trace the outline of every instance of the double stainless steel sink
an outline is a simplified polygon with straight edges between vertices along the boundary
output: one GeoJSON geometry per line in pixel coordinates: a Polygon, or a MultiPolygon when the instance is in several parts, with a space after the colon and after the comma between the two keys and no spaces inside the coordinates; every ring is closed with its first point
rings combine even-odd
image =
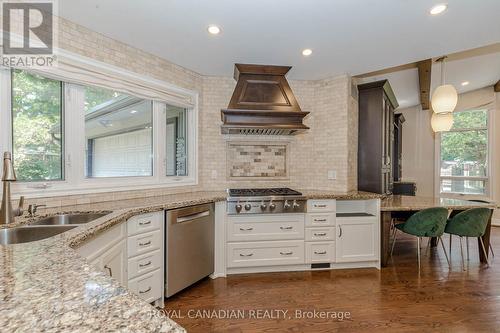
{"type": "Polygon", "coordinates": [[[75,228],[80,225],[90,222],[110,213],[108,212],[104,213],[92,213],[70,214],[61,214],[43,218],[29,225],[11,228],[0,229],[0,245],[16,244],[30,242],[45,239],[75,228]]]}

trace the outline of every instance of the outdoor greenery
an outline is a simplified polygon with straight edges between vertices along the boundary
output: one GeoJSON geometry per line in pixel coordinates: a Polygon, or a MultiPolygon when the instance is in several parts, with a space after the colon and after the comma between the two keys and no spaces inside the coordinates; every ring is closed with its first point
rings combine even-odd
{"type": "Polygon", "coordinates": [[[86,114],[96,106],[101,104],[112,100],[122,95],[116,91],[108,90],[103,88],[87,86],[85,88],[85,102],[84,109],[86,114]]]}
{"type": "Polygon", "coordinates": [[[472,110],[454,113],[454,125],[452,131],[443,133],[441,137],[441,155],[442,167],[444,162],[453,162],[452,175],[464,176],[465,168],[468,172],[467,176],[485,176],[487,163],[487,150],[488,139],[487,130],[483,128],[487,126],[487,110],[472,110]],[[471,129],[462,131],[453,131],[459,129],[471,129]]]}
{"type": "Polygon", "coordinates": [[[18,179],[24,181],[58,180],[63,178],[62,157],[62,149],[63,145],[61,137],[62,125],[62,82],[53,80],[15,69],[12,73],[12,93],[13,145],[14,163],[18,179]]]}

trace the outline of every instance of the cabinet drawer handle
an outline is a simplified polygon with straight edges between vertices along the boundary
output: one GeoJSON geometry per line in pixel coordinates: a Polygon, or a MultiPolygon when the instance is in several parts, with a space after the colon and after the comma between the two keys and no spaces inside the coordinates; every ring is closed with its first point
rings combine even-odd
{"type": "Polygon", "coordinates": [[[327,254],[327,251],[323,251],[319,252],[318,251],[314,251],[314,254],[321,255],[327,254]]]}
{"type": "Polygon", "coordinates": [[[339,237],[339,239],[342,235],[342,228],[343,227],[339,226],[339,232],[340,230],[339,237]]]}
{"type": "Polygon", "coordinates": [[[152,262],[150,261],[146,262],[148,263],[143,264],[139,264],[140,269],[141,268],[146,267],[152,264],[152,262]]]}
{"type": "Polygon", "coordinates": [[[292,226],[288,226],[284,227],[282,226],[279,228],[282,230],[290,230],[294,228],[292,226]]]}
{"type": "Polygon", "coordinates": [[[139,291],[140,294],[143,294],[148,292],[151,291],[152,288],[150,287],[148,288],[147,289],[143,291],[139,291]]]}
{"type": "Polygon", "coordinates": [[[314,233],[314,236],[325,236],[328,234],[324,232],[321,233],[314,233]]]}
{"type": "Polygon", "coordinates": [[[315,204],[314,207],[317,208],[325,208],[328,206],[325,204],[315,204]]]}
{"type": "Polygon", "coordinates": [[[251,231],[254,229],[252,227],[246,228],[240,228],[242,227],[238,228],[242,231],[251,231]]]}
{"type": "Polygon", "coordinates": [[[327,219],[314,219],[315,222],[327,222],[327,219]]]}
{"type": "Polygon", "coordinates": [[[291,251],[289,252],[280,252],[281,255],[287,255],[285,256],[291,255],[294,253],[291,251]]]}
{"type": "Polygon", "coordinates": [[[250,254],[240,254],[240,257],[249,257],[253,256],[253,253],[248,253],[250,254]]]}
{"type": "Polygon", "coordinates": [[[146,246],[151,244],[151,240],[149,241],[148,241],[145,243],[139,243],[139,246],[146,246]]]}
{"type": "Polygon", "coordinates": [[[114,276],[112,274],[112,270],[109,266],[105,265],[104,268],[108,270],[110,278],[111,277],[114,276]]]}
{"type": "Polygon", "coordinates": [[[151,224],[151,220],[150,220],[146,222],[140,222],[139,225],[141,226],[150,225],[151,224]]]}

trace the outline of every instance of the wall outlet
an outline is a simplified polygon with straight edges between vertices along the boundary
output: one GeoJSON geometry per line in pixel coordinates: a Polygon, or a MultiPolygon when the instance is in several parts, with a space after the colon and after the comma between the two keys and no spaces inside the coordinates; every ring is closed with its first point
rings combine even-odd
{"type": "Polygon", "coordinates": [[[335,180],[336,178],[336,171],[334,170],[329,170],[328,173],[328,179],[331,180],[335,180]]]}
{"type": "Polygon", "coordinates": [[[211,179],[217,179],[218,174],[217,171],[218,170],[212,170],[211,173],[211,179]]]}

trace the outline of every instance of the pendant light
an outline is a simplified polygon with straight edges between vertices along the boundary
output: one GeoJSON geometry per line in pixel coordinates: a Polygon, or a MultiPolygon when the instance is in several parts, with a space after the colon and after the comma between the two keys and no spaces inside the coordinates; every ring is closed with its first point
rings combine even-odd
{"type": "Polygon", "coordinates": [[[434,132],[444,132],[448,131],[452,128],[453,124],[453,114],[451,113],[433,113],[431,119],[431,126],[434,132]]]}
{"type": "Polygon", "coordinates": [[[441,85],[436,88],[432,96],[431,102],[432,108],[435,113],[449,113],[453,112],[457,104],[458,100],[458,95],[456,90],[453,85],[449,84],[445,84],[445,61],[446,57],[441,57],[435,61],[441,62],[441,85]]]}

